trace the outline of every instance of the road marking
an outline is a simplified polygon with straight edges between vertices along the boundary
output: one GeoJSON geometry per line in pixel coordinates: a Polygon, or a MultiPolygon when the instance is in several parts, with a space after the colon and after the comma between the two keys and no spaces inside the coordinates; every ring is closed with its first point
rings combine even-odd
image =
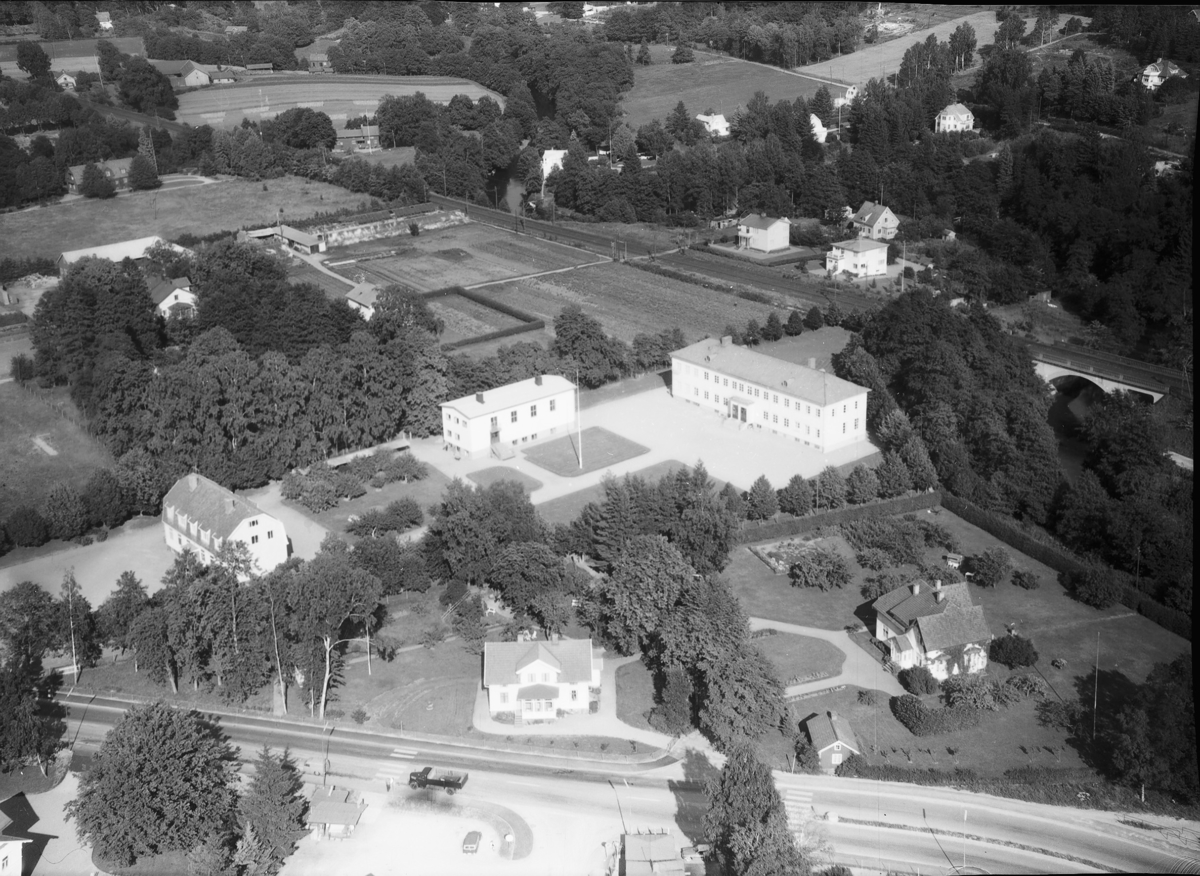
{"type": "Polygon", "coordinates": [[[813,809],[813,792],[795,787],[784,787],[782,797],[788,826],[794,832],[800,831],[806,817],[811,816],[813,809]]]}
{"type": "Polygon", "coordinates": [[[404,759],[414,759],[419,752],[417,750],[404,748],[395,748],[388,756],[393,758],[404,759]]]}

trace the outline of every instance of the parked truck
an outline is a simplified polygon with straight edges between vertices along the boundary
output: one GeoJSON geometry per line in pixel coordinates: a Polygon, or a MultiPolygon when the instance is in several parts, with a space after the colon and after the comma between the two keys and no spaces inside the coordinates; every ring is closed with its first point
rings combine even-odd
{"type": "Polygon", "coordinates": [[[432,767],[426,767],[419,771],[411,772],[408,785],[413,789],[438,788],[444,788],[448,794],[452,795],[466,784],[469,773],[460,773],[432,767]]]}

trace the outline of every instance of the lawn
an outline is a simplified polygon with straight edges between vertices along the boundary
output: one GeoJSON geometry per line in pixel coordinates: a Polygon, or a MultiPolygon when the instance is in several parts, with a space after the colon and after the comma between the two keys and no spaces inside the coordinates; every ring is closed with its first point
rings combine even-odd
{"type": "Polygon", "coordinates": [[[814,543],[832,547],[846,558],[854,576],[852,582],[844,588],[824,592],[814,589],[793,587],[786,574],[777,575],[745,546],[736,547],[724,574],[735,594],[749,615],[831,630],[840,630],[856,620],[856,612],[864,602],[859,593],[864,578],[863,571],[854,560],[853,552],[839,535],[828,539],[815,539],[814,543]]]}
{"type": "Polygon", "coordinates": [[[349,501],[340,501],[338,505],[319,513],[314,513],[297,502],[283,500],[286,504],[335,533],[344,534],[350,515],[359,515],[371,509],[382,508],[392,502],[405,497],[411,498],[427,513],[430,506],[439,502],[451,480],[433,466],[429,466],[427,476],[421,480],[407,483],[394,482],[379,489],[369,488],[365,495],[349,501]]]}
{"type": "Polygon", "coordinates": [[[535,465],[563,477],[575,477],[605,468],[649,452],[648,448],[613,433],[601,427],[592,427],[583,431],[581,440],[572,434],[523,450],[524,457],[535,465]]]}
{"type": "MultiPolygon", "coordinates": [[[[568,524],[577,518],[584,507],[590,502],[602,503],[604,496],[603,486],[598,484],[567,495],[536,505],[537,510],[544,520],[552,525],[559,523],[568,524]]],[[[675,460],[666,460],[633,473],[634,476],[640,477],[651,483],[655,482],[665,475],[682,468],[687,468],[688,464],[675,460]]]]}
{"type": "Polygon", "coordinates": [[[352,285],[347,281],[341,280],[317,269],[308,262],[296,259],[288,268],[288,280],[292,283],[312,283],[321,289],[329,299],[334,300],[344,299],[347,292],[351,291],[352,285]]]}
{"type": "Polygon", "coordinates": [[[158,192],[124,192],[106,201],[83,199],[39,209],[0,214],[0,233],[9,251],[27,256],[55,257],[64,251],[157,235],[171,240],[186,232],[203,235],[219,231],[275,224],[281,208],[284,222],[346,207],[369,209],[364,196],[330,185],[289,176],[262,182],[225,178],[216,183],[158,192]]]}
{"type": "MultiPolygon", "coordinates": [[[[635,130],[657,118],[664,122],[681,99],[691,115],[712,111],[731,119],[738,107],[747,104],[757,91],[764,91],[772,102],[782,99],[794,100],[799,96],[811,97],[821,85],[819,81],[789,73],[783,69],[704,52],[696,51],[694,63],[675,65],[670,63],[671,46],[651,46],[653,65],[634,67],[635,80],[633,88],[623,96],[621,104],[625,123],[635,130]]],[[[842,89],[834,89],[834,96],[840,96],[842,89]]]]}
{"type": "Polygon", "coordinates": [[[326,256],[330,268],[353,282],[369,281],[381,285],[400,283],[418,291],[431,291],[457,285],[468,286],[522,276],[527,274],[570,267],[596,260],[594,256],[576,249],[526,236],[521,236],[485,223],[470,222],[424,232],[415,238],[405,231],[389,237],[331,248],[326,256]]]}
{"type": "Polygon", "coordinates": [[[13,382],[0,384],[0,507],[8,511],[23,503],[37,505],[54,483],[65,482],[79,491],[96,469],[114,466],[114,461],[105,448],[72,420],[60,415],[60,410],[82,423],[80,417],[65,390],[40,393],[36,397],[13,382]]]}
{"type": "Polygon", "coordinates": [[[566,306],[575,304],[602,323],[606,332],[628,343],[638,334],[680,327],[689,343],[706,336],[719,336],[726,324],[743,325],[752,317],[763,323],[771,310],[768,306],[741,299],[733,295],[614,263],[608,263],[557,274],[488,286],[487,294],[501,302],[545,319],[549,326],[566,306]]]}
{"type": "Polygon", "coordinates": [[[785,686],[837,675],[840,671],[846,655],[832,644],[821,639],[787,633],[778,633],[774,635],[759,636],[752,641],[753,646],[769,660],[775,668],[777,676],[785,686]]]}
{"type": "Polygon", "coordinates": [[[617,718],[633,727],[650,730],[654,729],[648,721],[648,715],[655,705],[654,698],[655,694],[653,674],[640,660],[621,665],[616,672],[617,718]]]}
{"type": "Polygon", "coordinates": [[[387,148],[374,152],[354,152],[351,157],[360,158],[372,164],[378,164],[386,168],[413,164],[415,157],[415,146],[387,148]]]}
{"type": "Polygon", "coordinates": [[[517,482],[526,493],[532,493],[543,486],[542,482],[520,471],[504,466],[493,466],[467,474],[468,479],[484,488],[501,481],[508,481],[517,482]]]}

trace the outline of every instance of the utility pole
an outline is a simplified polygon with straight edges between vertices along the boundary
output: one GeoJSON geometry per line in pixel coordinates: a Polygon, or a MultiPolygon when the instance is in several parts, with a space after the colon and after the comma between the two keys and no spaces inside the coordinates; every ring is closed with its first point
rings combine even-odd
{"type": "Polygon", "coordinates": [[[71,640],[73,675],[73,680],[72,689],[78,680],[79,668],[76,651],[76,643],[74,627],[73,596],[73,592],[75,588],[75,578],[74,580],[73,570],[70,574],[70,583],[68,587],[69,613],[69,624],[71,640]]]}
{"type": "Polygon", "coordinates": [[[576,370],[576,386],[577,430],[578,453],[580,466],[580,470],[583,470],[582,436],[581,419],[581,404],[578,367],[576,370]]]}
{"type": "Polygon", "coordinates": [[[1093,721],[1093,725],[1092,740],[1095,741],[1098,704],[1098,681],[1099,677],[1098,672],[1099,647],[1100,643],[1100,634],[1097,630],[1097,637],[1096,656],[1094,673],[1095,677],[1094,688],[1093,721]]]}

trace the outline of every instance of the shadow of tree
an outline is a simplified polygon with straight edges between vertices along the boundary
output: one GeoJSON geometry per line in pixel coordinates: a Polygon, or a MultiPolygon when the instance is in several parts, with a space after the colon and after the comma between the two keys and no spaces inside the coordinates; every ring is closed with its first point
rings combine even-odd
{"type": "Polygon", "coordinates": [[[707,810],[707,799],[705,788],[709,781],[715,779],[721,771],[712,764],[704,753],[688,749],[682,762],[684,776],[682,780],[672,780],[668,782],[668,788],[676,799],[676,824],[681,832],[694,844],[704,840],[704,817],[707,810]]]}
{"type": "Polygon", "coordinates": [[[1136,700],[1138,685],[1118,669],[1100,669],[1099,676],[1094,668],[1087,674],[1074,677],[1073,684],[1080,708],[1078,720],[1068,736],[1067,743],[1078,752],[1086,764],[1108,775],[1112,775],[1111,747],[1105,741],[1112,732],[1118,729],[1121,711],[1136,700]]]}

